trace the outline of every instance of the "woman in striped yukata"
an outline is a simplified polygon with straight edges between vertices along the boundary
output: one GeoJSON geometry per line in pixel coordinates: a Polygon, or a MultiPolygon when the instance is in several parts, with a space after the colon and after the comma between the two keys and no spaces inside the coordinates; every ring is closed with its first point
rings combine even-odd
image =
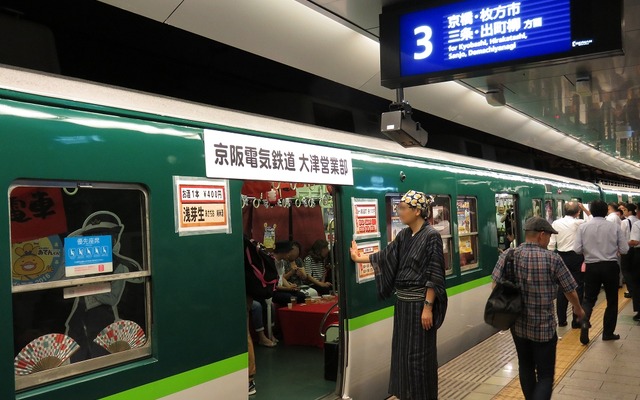
{"type": "Polygon", "coordinates": [[[438,371],[436,340],[436,333],[444,319],[447,306],[447,297],[445,289],[445,274],[442,239],[439,234],[428,222],[431,199],[421,192],[410,190],[402,198],[397,207],[400,220],[407,225],[386,248],[377,253],[363,256],[359,255],[355,241],[351,245],[351,257],[354,262],[364,263],[371,262],[374,268],[378,293],[381,298],[389,298],[395,290],[397,296],[395,307],[390,374],[389,393],[401,400],[425,400],[438,398],[438,371]]]}

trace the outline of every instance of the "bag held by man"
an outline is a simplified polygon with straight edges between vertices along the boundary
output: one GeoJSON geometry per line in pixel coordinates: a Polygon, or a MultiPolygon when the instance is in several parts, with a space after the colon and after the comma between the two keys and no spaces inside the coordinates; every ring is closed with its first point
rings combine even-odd
{"type": "Polygon", "coordinates": [[[514,268],[514,249],[509,249],[505,259],[505,265],[503,269],[501,278],[497,281],[495,286],[487,301],[484,314],[484,319],[486,323],[500,330],[505,330],[509,329],[514,325],[516,320],[520,315],[522,311],[522,298],[519,286],[516,283],[514,268]]]}

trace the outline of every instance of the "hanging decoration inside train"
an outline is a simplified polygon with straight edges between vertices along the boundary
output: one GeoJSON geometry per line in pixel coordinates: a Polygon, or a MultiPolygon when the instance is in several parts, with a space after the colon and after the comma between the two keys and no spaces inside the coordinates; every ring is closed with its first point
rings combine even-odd
{"type": "Polygon", "coordinates": [[[317,206],[324,208],[333,208],[333,203],[331,194],[333,190],[332,186],[328,185],[321,185],[278,182],[252,181],[245,181],[241,191],[241,204],[242,208],[249,207],[258,208],[285,207],[283,208],[297,207],[313,208],[317,206]]]}
{"type": "Polygon", "coordinates": [[[274,224],[270,226],[266,223],[264,225],[264,235],[263,240],[262,242],[264,247],[268,249],[273,249],[275,248],[276,238],[276,232],[277,224],[274,224]]]}

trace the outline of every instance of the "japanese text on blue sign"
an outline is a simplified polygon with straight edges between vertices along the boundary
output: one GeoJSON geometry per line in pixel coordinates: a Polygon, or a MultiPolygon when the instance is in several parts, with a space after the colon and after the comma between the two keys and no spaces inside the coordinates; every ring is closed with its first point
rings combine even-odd
{"type": "Polygon", "coordinates": [[[571,42],[570,0],[560,0],[552,2],[540,0],[527,0],[490,3],[486,1],[473,0],[407,14],[401,17],[400,23],[401,37],[401,68],[403,76],[458,69],[519,59],[529,58],[567,51],[573,46],[580,45],[571,42]]]}

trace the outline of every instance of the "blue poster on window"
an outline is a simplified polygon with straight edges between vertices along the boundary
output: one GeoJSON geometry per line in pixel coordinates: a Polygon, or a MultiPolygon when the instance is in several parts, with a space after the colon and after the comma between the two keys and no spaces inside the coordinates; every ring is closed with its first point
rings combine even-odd
{"type": "Polygon", "coordinates": [[[109,272],[113,272],[112,239],[111,235],[103,235],[99,236],[80,236],[68,237],[64,239],[65,269],[65,276],[70,277],[81,276],[109,272]]]}

